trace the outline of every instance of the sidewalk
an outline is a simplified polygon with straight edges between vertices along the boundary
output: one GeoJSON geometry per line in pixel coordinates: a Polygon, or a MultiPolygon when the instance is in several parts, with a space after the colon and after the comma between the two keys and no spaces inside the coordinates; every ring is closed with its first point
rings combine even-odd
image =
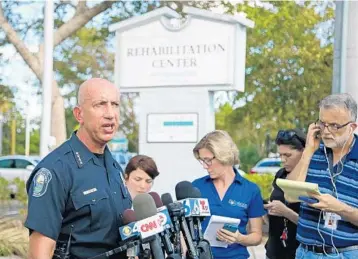
{"type": "Polygon", "coordinates": [[[250,255],[249,259],[265,259],[266,257],[266,252],[264,246],[265,243],[261,243],[260,245],[253,247],[249,247],[248,250],[250,254],[250,255]]]}

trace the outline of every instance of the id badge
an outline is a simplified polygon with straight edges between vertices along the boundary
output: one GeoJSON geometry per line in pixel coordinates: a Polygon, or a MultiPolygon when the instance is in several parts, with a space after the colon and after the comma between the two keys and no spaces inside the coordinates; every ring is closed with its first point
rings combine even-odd
{"type": "Polygon", "coordinates": [[[330,212],[326,212],[324,216],[324,221],[325,219],[324,226],[326,228],[335,230],[337,229],[338,221],[342,219],[341,218],[338,214],[330,212]]]}

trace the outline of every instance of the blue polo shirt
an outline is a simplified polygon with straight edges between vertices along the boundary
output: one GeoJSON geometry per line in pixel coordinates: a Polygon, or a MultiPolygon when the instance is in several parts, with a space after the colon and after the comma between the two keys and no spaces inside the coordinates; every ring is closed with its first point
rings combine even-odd
{"type": "MultiPolygon", "coordinates": [[[[235,168],[234,168],[236,175],[233,183],[231,184],[221,201],[210,176],[206,176],[198,179],[193,182],[193,186],[197,187],[201,191],[202,197],[208,199],[211,213],[211,215],[225,216],[240,219],[239,231],[243,234],[247,234],[246,228],[249,219],[260,217],[266,214],[264,210],[262,197],[258,186],[244,178],[239,174],[235,168]]],[[[249,257],[249,254],[246,247],[239,244],[233,244],[225,248],[212,247],[214,258],[229,259],[245,259],[249,257]]],[[[207,217],[204,221],[202,225],[204,232],[207,227],[210,217],[207,217]]]]}
{"type": "Polygon", "coordinates": [[[125,209],[131,208],[131,199],[128,191],[121,177],[122,170],[119,165],[113,158],[106,146],[102,161],[85,146],[74,133],[71,138],[44,158],[36,167],[27,182],[28,200],[28,213],[25,225],[29,230],[38,232],[58,242],[67,242],[71,235],[71,258],[89,258],[108,251],[117,247],[120,240],[118,229],[123,223],[122,214],[125,209]]]}
{"type": "MultiPolygon", "coordinates": [[[[341,163],[337,163],[330,171],[328,168],[328,161],[332,151],[328,148],[326,149],[327,157],[322,144],[312,157],[307,174],[306,182],[317,183],[322,194],[326,193],[336,197],[331,179],[331,173],[335,174],[341,172],[340,175],[334,178],[338,194],[338,199],[342,202],[354,208],[358,208],[358,140],[355,134],[355,142],[350,151],[343,160],[343,171],[341,163]]],[[[354,245],[358,245],[358,227],[343,219],[338,221],[336,230],[329,229],[324,227],[324,213],[317,209],[310,207],[305,203],[301,203],[297,233],[297,240],[301,243],[309,245],[323,245],[341,247],[345,247],[354,245]]]]}

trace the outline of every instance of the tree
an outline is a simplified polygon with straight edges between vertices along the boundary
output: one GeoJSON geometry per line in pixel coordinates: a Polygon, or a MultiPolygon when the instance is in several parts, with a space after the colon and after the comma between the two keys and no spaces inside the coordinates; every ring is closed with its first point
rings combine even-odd
{"type": "Polygon", "coordinates": [[[332,33],[328,33],[326,37],[318,38],[317,33],[322,23],[333,19],[333,6],[326,6],[324,12],[317,13],[311,3],[297,4],[291,1],[271,2],[272,9],[262,8],[246,4],[237,4],[225,3],[228,13],[246,12],[248,18],[255,21],[255,28],[248,30],[246,61],[246,72],[245,93],[237,93],[234,106],[240,108],[230,109],[225,105],[220,108],[217,115],[217,126],[229,131],[240,146],[257,145],[262,156],[264,151],[264,142],[266,134],[274,138],[279,129],[296,128],[306,128],[308,124],[317,118],[317,104],[320,99],[330,93],[332,77],[333,56],[332,39],[332,33]]]}
{"type": "MultiPolygon", "coordinates": [[[[88,23],[99,14],[104,13],[105,23],[112,22],[115,16],[117,21],[121,18],[129,17],[129,13],[138,11],[142,4],[140,3],[133,3],[131,6],[131,11],[128,11],[129,6],[125,2],[105,1],[101,2],[90,7],[91,3],[87,3],[87,1],[78,1],[76,5],[69,1],[61,1],[55,6],[56,18],[55,25],[56,29],[54,36],[54,47],[58,46],[66,42],[66,40],[88,23]],[[111,14],[109,10],[112,6],[116,6],[120,10],[121,17],[111,14]],[[70,17],[68,17],[70,13],[74,14],[70,17]]],[[[33,20],[28,23],[21,20],[21,14],[15,12],[15,9],[29,3],[10,1],[2,1],[0,5],[0,25],[6,36],[7,41],[13,45],[40,82],[42,79],[44,48],[43,42],[39,44],[37,53],[31,52],[23,38],[26,38],[28,31],[32,29],[36,29],[35,34],[42,34],[43,16],[39,15],[33,20]]],[[[52,90],[52,105],[51,128],[51,134],[56,137],[57,145],[61,144],[66,139],[64,103],[64,100],[60,93],[59,85],[53,79],[52,90]]],[[[148,5],[146,2],[144,5],[148,5]]]]}

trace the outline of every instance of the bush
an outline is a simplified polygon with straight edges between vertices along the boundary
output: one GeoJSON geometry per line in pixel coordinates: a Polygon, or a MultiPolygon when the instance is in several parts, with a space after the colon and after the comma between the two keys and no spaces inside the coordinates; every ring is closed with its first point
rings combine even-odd
{"type": "Polygon", "coordinates": [[[268,173],[266,174],[247,174],[246,173],[245,178],[252,182],[256,183],[260,189],[261,193],[263,199],[267,199],[269,198],[272,191],[272,183],[274,179],[274,175],[268,173]]]}
{"type": "Polygon", "coordinates": [[[0,256],[4,256],[17,255],[26,258],[28,250],[29,238],[28,230],[23,226],[22,221],[12,218],[6,217],[2,217],[4,218],[0,218],[0,256]]]}
{"type": "Polygon", "coordinates": [[[0,201],[3,200],[8,200],[10,197],[10,191],[8,187],[9,186],[9,182],[4,178],[0,177],[0,201]]]}

